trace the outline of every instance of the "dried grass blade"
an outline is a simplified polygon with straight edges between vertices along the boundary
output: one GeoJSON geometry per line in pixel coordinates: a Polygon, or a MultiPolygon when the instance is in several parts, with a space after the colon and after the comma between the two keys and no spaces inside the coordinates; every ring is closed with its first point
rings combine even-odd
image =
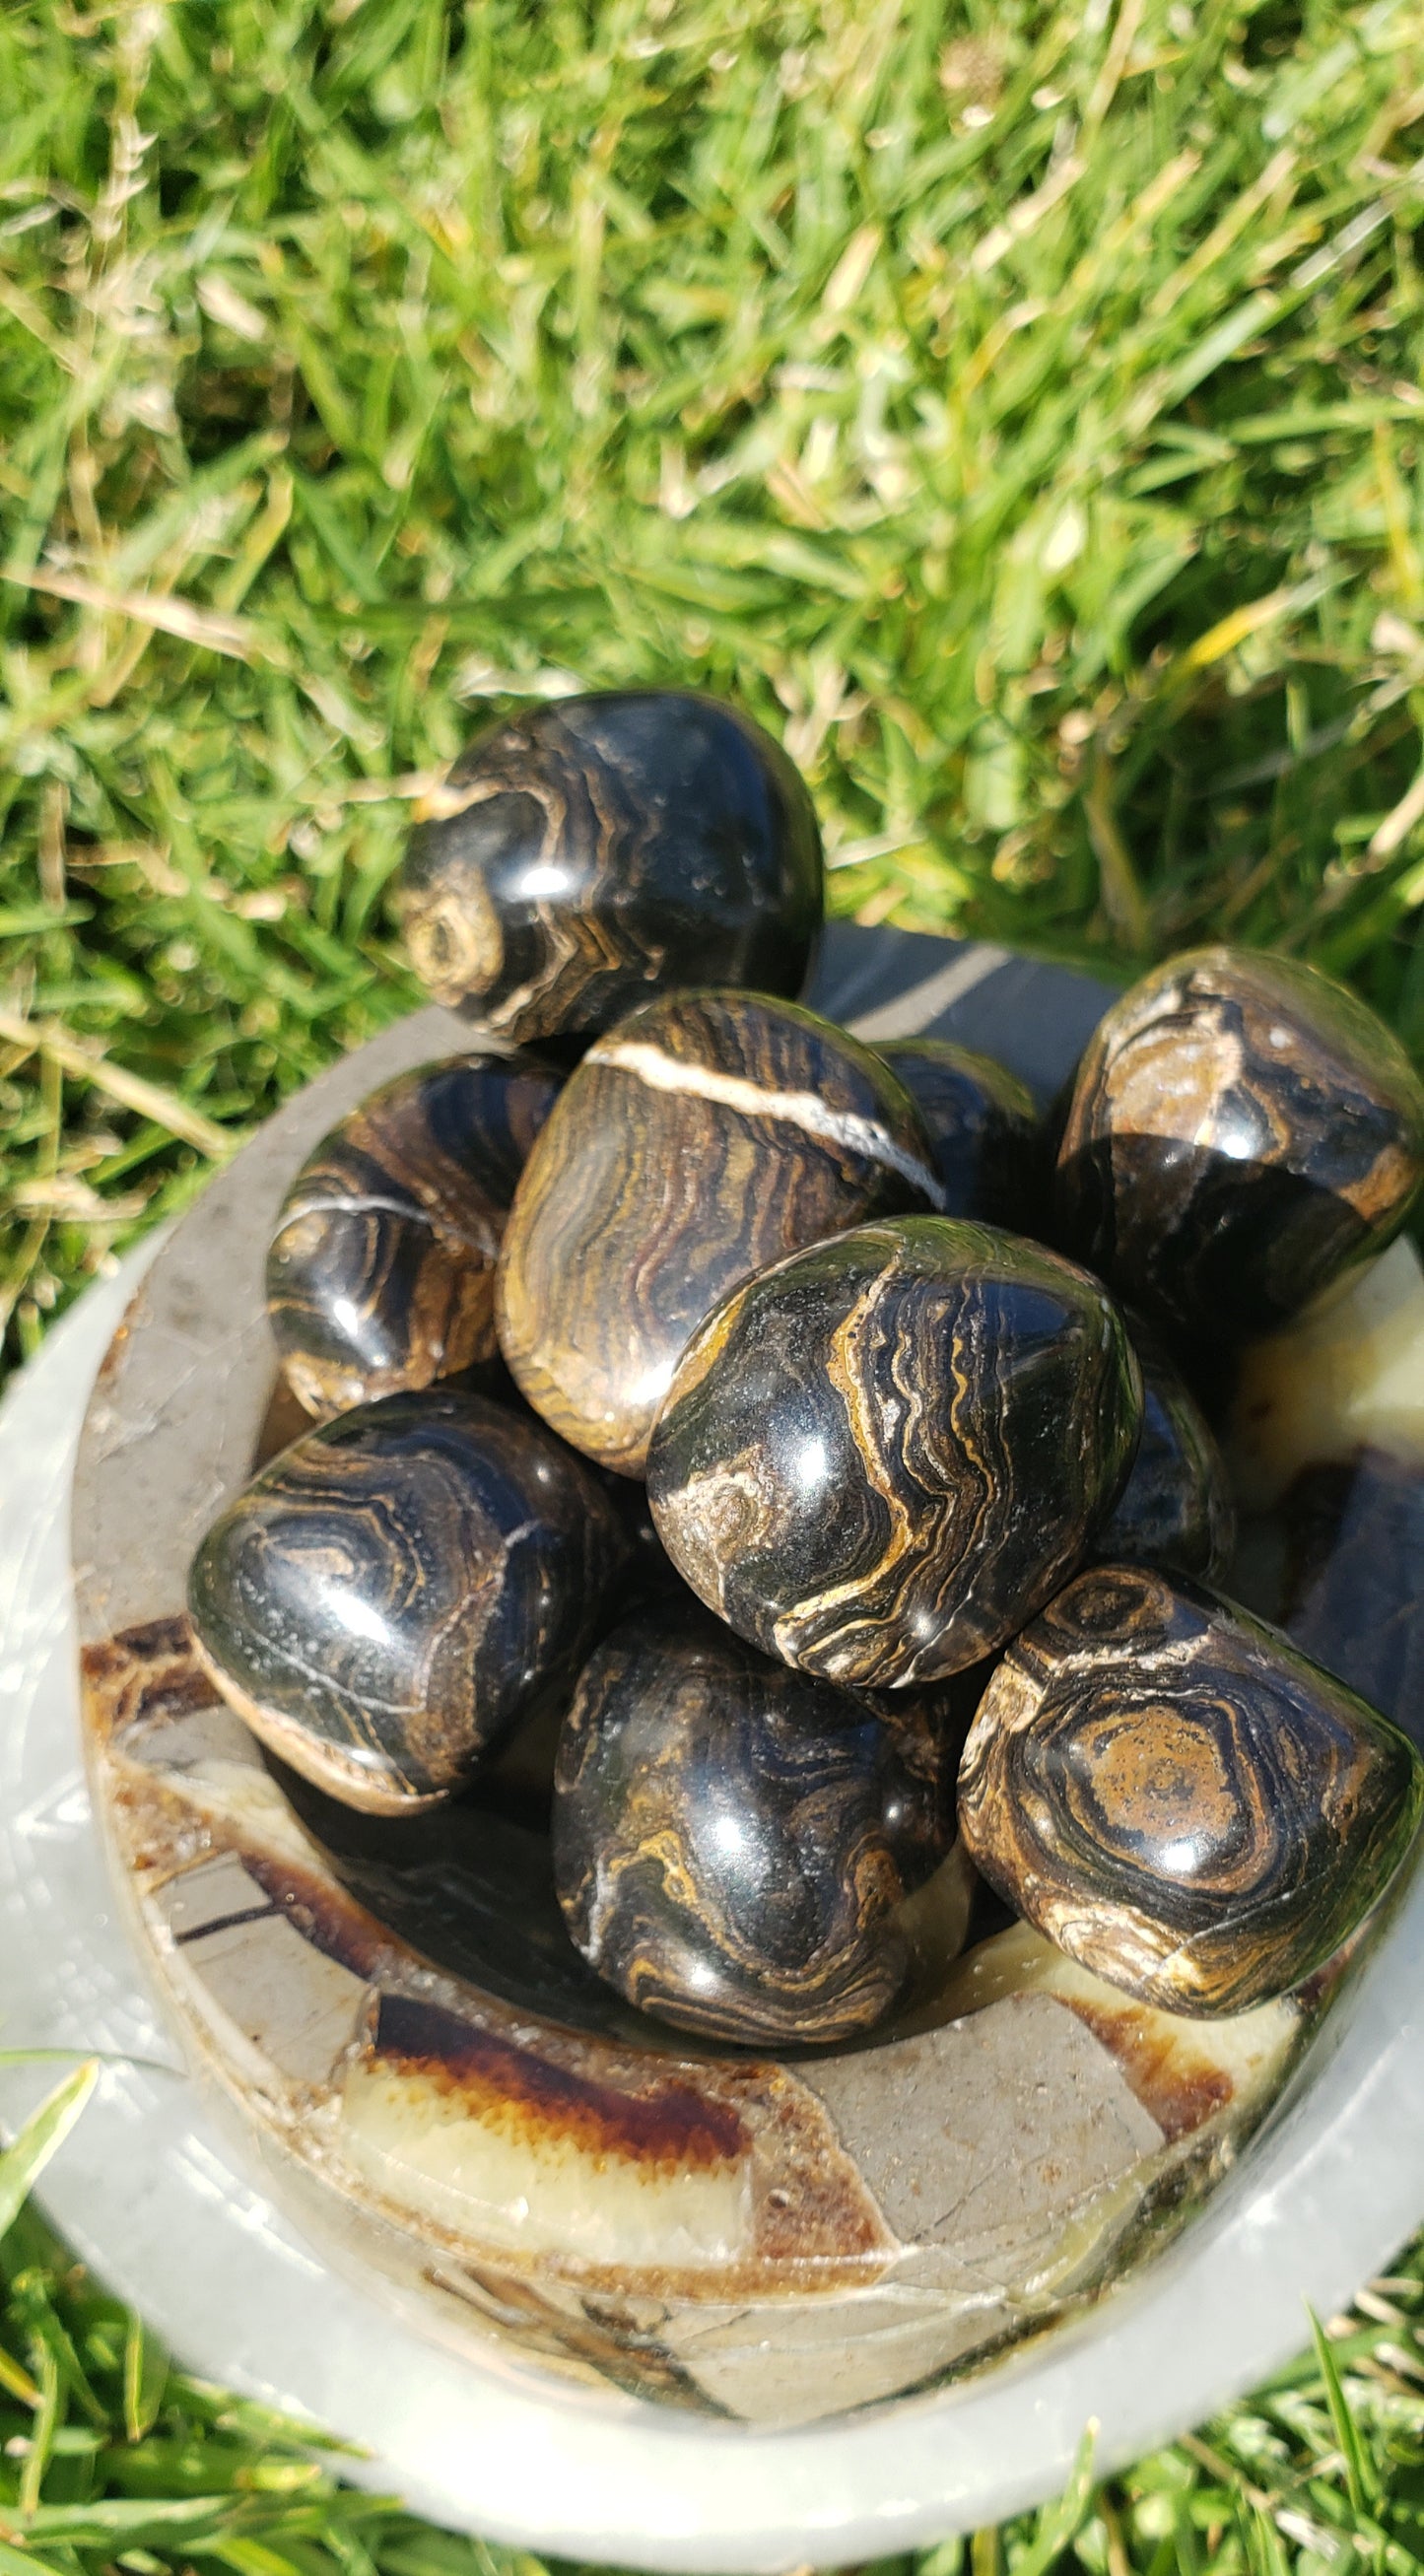
{"type": "Polygon", "coordinates": [[[250,621],[216,613],[179,598],[147,593],[112,593],[85,577],[58,572],[27,573],[6,569],[0,577],[21,587],[148,626],[241,662],[279,660],[276,649],[250,621]]]}
{"type": "Polygon", "coordinates": [[[90,1082],[121,1105],[150,1120],[212,1159],[223,1160],[235,1150],[238,1139],[164,1088],[117,1065],[72,1037],[54,1023],[31,1024],[15,1013],[0,1011],[0,1039],[17,1046],[33,1047],[68,1075],[90,1082]]]}

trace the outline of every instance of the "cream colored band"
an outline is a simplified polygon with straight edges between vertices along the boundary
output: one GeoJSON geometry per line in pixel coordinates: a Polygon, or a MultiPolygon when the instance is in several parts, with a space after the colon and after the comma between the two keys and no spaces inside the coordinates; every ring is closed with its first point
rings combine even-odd
{"type": "Polygon", "coordinates": [[[926,1164],[900,1147],[880,1122],[835,1109],[811,1091],[779,1091],[672,1056],[648,1044],[611,1040],[592,1047],[584,1061],[627,1073],[654,1089],[701,1098],[750,1116],[778,1120],[894,1171],[923,1192],[933,1206],[942,1211],[945,1201],[941,1185],[926,1164]]]}

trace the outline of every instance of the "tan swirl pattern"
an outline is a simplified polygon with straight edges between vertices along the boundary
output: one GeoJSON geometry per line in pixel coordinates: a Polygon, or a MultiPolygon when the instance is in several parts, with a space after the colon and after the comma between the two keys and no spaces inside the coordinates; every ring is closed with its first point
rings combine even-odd
{"type": "Polygon", "coordinates": [[[906,1975],[909,1951],[895,1916],[908,1879],[924,1874],[918,1829],[907,1830],[907,1812],[945,1758],[944,1733],[917,1710],[893,1728],[847,1694],[768,1662],[701,1617],[671,1612],[627,1623],[600,1647],[585,1670],[561,1734],[553,1817],[556,1887],[573,1940],[592,1966],[629,2001],[676,2027],[747,2044],[825,2043],[871,2028],[893,2004],[906,1975]]]}
{"type": "Polygon", "coordinates": [[[747,717],[693,692],[628,692],[569,699],[492,728],[473,743],[418,814],[404,869],[402,915],[411,960],[433,998],[505,1036],[527,1040],[603,1028],[661,988],[718,981],[793,995],[802,986],[823,906],[820,836],[806,786],[779,746],[747,717]]]}
{"type": "Polygon", "coordinates": [[[1097,1281],[1027,1242],[955,1220],[910,1217],[861,1227],[785,1261],[738,1290],[693,1338],[676,1373],[649,1452],[649,1499],[660,1538],[685,1580],[743,1636],[794,1665],[860,1689],[931,1681],[979,1660],[1031,1616],[1082,1558],[1094,1523],[1120,1493],[1138,1437],[1142,1388],[1120,1317],[1097,1281]]]}
{"type": "Polygon", "coordinates": [[[965,1750],[960,1777],[960,1826],[976,1867],[1029,1921],[1095,1974],[1164,2009],[1203,2016],[1240,2012],[1297,1984],[1326,1962],[1378,1901],[1412,1844],[1424,1796],[1424,1772],[1406,1739],[1354,1695],[1253,1619],[1196,1588],[1138,1568],[1102,1567],[1081,1574],[1011,1647],[989,1682],[965,1750]]]}
{"type": "Polygon", "coordinates": [[[1057,1159],[1057,1209],[1064,1240],[1127,1298],[1170,1329],[1203,1336],[1266,1331],[1295,1311],[1353,1261],[1384,1248],[1402,1222],[1424,1175],[1424,1090],[1396,1039],[1356,997],[1296,961],[1217,948],[1185,953],[1142,979],[1105,1015],[1083,1056],[1057,1159]]]}
{"type": "Polygon", "coordinates": [[[309,1433],[279,1455],[222,1514],[197,1550],[187,1600],[197,1648],[214,1681],[255,1732],[308,1780],[370,1813],[398,1813],[453,1793],[492,1746],[552,1688],[567,1680],[596,1633],[625,1548],[615,1514],[595,1481],[533,1423],[466,1393],[434,1389],[359,1408],[309,1433]]]}
{"type": "Polygon", "coordinates": [[[572,1444],[627,1475],[643,1473],[651,1429],[689,1335],[734,1283],[795,1249],[884,1211],[915,1205],[937,1187],[914,1106],[879,1059],[840,1030],[793,1005],[754,995],[693,993],[674,996],[634,1013],[575,1070],[531,1155],[508,1221],[496,1288],[498,1332],[506,1363],[529,1402],[572,1444]]]}
{"type": "Polygon", "coordinates": [[[370,1096],[316,1147],[287,1193],[268,1254],[266,1280],[269,1316],[287,1380],[307,1410],[322,1419],[383,1395],[452,1377],[494,1356],[493,1273],[507,1210],[523,1164],[558,1092],[560,1076],[531,1057],[468,1056],[401,1075],[370,1096]]]}

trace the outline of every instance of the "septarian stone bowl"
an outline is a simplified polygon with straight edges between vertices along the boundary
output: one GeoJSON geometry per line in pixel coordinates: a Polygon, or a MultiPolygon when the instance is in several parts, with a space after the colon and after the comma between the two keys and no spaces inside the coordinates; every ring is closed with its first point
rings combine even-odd
{"type": "MultiPolygon", "coordinates": [[[[354,1816],[272,1764],[199,1671],[183,1614],[186,1569],[200,1535],[262,1457],[302,1426],[279,1389],[263,1297],[263,1257],[282,1194],[317,1137],[379,1081],[470,1044],[468,1026],[429,1010],[389,1030],[292,1101],[210,1186],[161,1249],[113,1341],[90,1407],[76,1483],[75,1546],[87,1746],[96,1804],[136,1942],[195,2062],[236,2112],[286,2207],[340,2262],[380,2276],[432,2331],[486,2352],[492,2337],[562,2374],[754,2425],[802,2424],[980,2367],[1121,2279],[1201,2206],[1287,2083],[1340,1987],[1340,1973],[1232,2021],[1192,2023],[1131,2003],[1018,1927],[982,1941],[933,1978],[871,2043],[774,2060],[689,2044],[628,2011],[582,1967],[560,1925],[526,1747],[460,1805],[396,1824],[354,1816]]],[[[926,1028],[998,1051],[1047,1098],[1072,1062],[1105,997],[1082,977],[895,934],[833,932],[810,1000],[872,1040],[926,1028]]],[[[954,1855],[917,1902],[922,1938],[963,1928],[967,1875],[954,1855]]],[[[1256,1605],[1279,1573],[1268,1480],[1251,1528],[1256,1605]]]]}

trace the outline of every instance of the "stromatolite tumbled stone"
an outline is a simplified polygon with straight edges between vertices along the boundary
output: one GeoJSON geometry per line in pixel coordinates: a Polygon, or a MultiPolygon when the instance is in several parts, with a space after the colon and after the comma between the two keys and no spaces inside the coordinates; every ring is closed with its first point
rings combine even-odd
{"type": "Polygon", "coordinates": [[[913,1096],[932,1146],[948,1215],[984,1221],[1029,1233],[1036,1231],[1041,1180],[1038,1112],[1026,1086],[994,1059],[943,1039],[911,1038],[880,1043],[876,1049],[913,1096]]]}
{"type": "Polygon", "coordinates": [[[801,989],[823,909],[821,841],[809,793],[790,760],[759,725],[695,692],[627,691],[569,699],[513,718],[478,737],[421,811],[404,866],[404,928],[412,962],[434,998],[508,1037],[524,1040],[598,1030],[668,987],[723,982],[792,995],[801,989]]]}
{"type": "Polygon", "coordinates": [[[296,1770],[338,1798],[374,1813],[402,1813],[450,1794],[467,1780],[479,1756],[573,1671],[592,1640],[624,1547],[616,1517],[593,1477],[538,1426],[462,1390],[397,1395],[352,1411],[298,1439],[251,1482],[207,1533],[190,1570],[188,1604],[198,1651],[219,1688],[265,1743],[296,1770]]]}
{"type": "Polygon", "coordinates": [[[1129,1330],[1142,1372],[1144,1391],[1143,1431],[1129,1479],[1114,1509],[1096,1534],[1093,1553],[1104,1560],[1159,1565],[1215,1582],[1225,1575],[1235,1535],[1235,1515],[1224,1463],[1206,1419],[1181,1374],[1153,1336],[1134,1318],[1128,1317],[1129,1330]]]}
{"type": "Polygon", "coordinates": [[[1034,1925],[1095,1974],[1164,2009],[1198,2015],[1237,2013],[1291,1988],[1323,1964],[1371,1910],[1399,1866],[1417,1830],[1424,1773],[1406,1740],[1365,1703],[1239,1609],[1147,1569],[1104,1567],[1083,1572],[1009,1649],[989,1683],[965,1751],[960,1780],[960,1825],[976,1867],[1034,1925]]]}
{"type": "Polygon", "coordinates": [[[506,1363],[526,1398],[566,1440],[624,1474],[641,1475],[653,1422],[689,1333],[733,1284],[794,1250],[879,1213],[932,1203],[937,1191],[927,1142],[910,1098],[877,1056],[816,1015],[764,996],[707,991],[670,996],[631,1015],[591,1048],[567,1084],[527,1164],[506,1229],[496,1291],[499,1336],[506,1363]]]}
{"type": "Polygon", "coordinates": [[[1424,1174],[1424,1091],[1398,1042],[1357,998],[1304,965],[1280,957],[1215,948],[1186,953],[1146,976],[1108,1011],[1084,1053],[1059,1151],[1056,1206],[1064,1243],[1152,1319],[1199,1339],[1264,1332],[1295,1312],[1353,1261],[1382,1248],[1399,1228],[1424,1174]]]}
{"type": "MultiPolygon", "coordinates": [[[[910,1958],[896,1914],[908,1882],[901,1861],[904,1737],[842,1691],[771,1663],[698,1613],[645,1615],[616,1629],[587,1664],[563,1727],[554,1786],[553,1843],[557,1891],[574,1942],[598,1972],[630,2001],[684,2029],[755,2044],[840,2040],[875,2024],[897,1998],[910,1958]]],[[[931,1765],[941,1748],[930,1733],[921,1749],[931,1765]]]]}
{"type": "MultiPolygon", "coordinates": [[[[891,1745],[884,1774],[883,1820],[904,1886],[912,1892],[938,1869],[957,1837],[957,1779],[959,1762],[986,1678],[984,1667],[915,1689],[890,1689],[841,1694],[887,1730],[891,1745]]],[[[799,1675],[798,1680],[821,1688],[811,1676],[799,1675]]]]}
{"type": "Polygon", "coordinates": [[[1118,1312],[1097,1280],[1024,1240],[960,1221],[911,1216],[852,1230],[767,1270],[727,1298],[692,1338],[675,1375],[650,1448],[648,1488],[655,1524],[670,1557],[691,1587],[739,1633],[790,1663],[860,1689],[924,1682],[963,1668],[992,1651],[1037,1611],[1077,1564],[1129,1471],[1141,1420],[1140,1375],[1118,1312]]]}
{"type": "Polygon", "coordinates": [[[493,1275],[506,1212],[530,1148],[558,1093],[560,1076],[531,1058],[470,1055],[400,1074],[362,1102],[314,1149],[287,1193],[268,1252],[266,1278],[269,1315],[287,1379],[307,1411],[323,1417],[377,1397],[452,1377],[494,1356],[493,1275]]]}

